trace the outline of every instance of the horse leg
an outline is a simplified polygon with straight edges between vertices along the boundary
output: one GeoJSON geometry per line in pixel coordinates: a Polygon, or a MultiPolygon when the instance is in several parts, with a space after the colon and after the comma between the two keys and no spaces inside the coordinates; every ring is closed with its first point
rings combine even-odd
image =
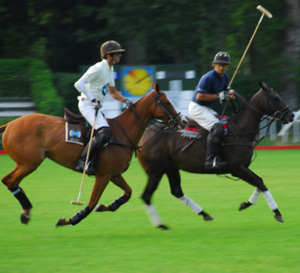
{"type": "Polygon", "coordinates": [[[78,224],[81,221],[88,216],[91,212],[96,206],[102,194],[110,180],[110,178],[107,174],[107,176],[97,177],[96,175],[96,180],[93,187],[88,206],[83,209],[76,214],[73,215],[70,219],[66,219],[63,217],[59,219],[56,225],[57,226],[74,225],[78,224]]]}
{"type": "Polygon", "coordinates": [[[242,179],[252,185],[256,187],[256,188],[254,192],[251,196],[248,202],[243,202],[238,210],[242,210],[256,203],[257,200],[260,194],[260,192],[263,192],[265,198],[271,210],[275,213],[274,217],[277,221],[282,222],[283,222],[283,220],[282,216],[274,199],[261,178],[254,173],[249,169],[245,167],[240,169],[236,172],[231,175],[236,176],[242,179]]]}
{"type": "Polygon", "coordinates": [[[161,219],[157,211],[155,206],[151,204],[151,199],[154,192],[157,188],[160,181],[164,173],[165,172],[159,172],[155,171],[155,172],[148,173],[148,181],[144,191],[141,197],[142,199],[145,203],[145,208],[148,215],[153,226],[156,227],[160,228],[164,230],[168,230],[169,228],[165,225],[163,224],[161,219]]]}
{"type": "Polygon", "coordinates": [[[181,179],[179,171],[177,168],[169,168],[166,173],[168,177],[171,191],[171,194],[177,198],[183,203],[187,206],[198,215],[202,215],[205,221],[209,221],[214,220],[210,215],[205,212],[204,211],[201,206],[196,203],[191,199],[183,193],[181,186],[181,179]]]}
{"type": "Polygon", "coordinates": [[[256,187],[254,190],[253,194],[251,196],[248,201],[249,202],[243,202],[240,206],[239,210],[242,210],[247,208],[252,205],[253,205],[257,202],[258,198],[260,195],[261,191],[256,187]]]}
{"type": "Polygon", "coordinates": [[[114,201],[110,203],[111,204],[107,206],[103,204],[97,204],[97,205],[94,210],[94,211],[99,212],[110,211],[114,212],[115,211],[122,205],[126,203],[130,198],[132,194],[132,190],[128,184],[126,182],[122,176],[123,175],[120,175],[113,177],[111,180],[114,184],[124,190],[124,194],[120,197],[114,201]]]}
{"type": "Polygon", "coordinates": [[[5,176],[1,179],[3,183],[4,183],[14,196],[19,202],[23,209],[21,212],[20,217],[21,223],[25,224],[29,224],[28,223],[31,217],[31,213],[32,205],[25,193],[21,187],[19,187],[19,184],[24,177],[28,175],[36,169],[37,168],[32,166],[30,167],[26,166],[22,166],[17,164],[14,170],[5,176]]]}

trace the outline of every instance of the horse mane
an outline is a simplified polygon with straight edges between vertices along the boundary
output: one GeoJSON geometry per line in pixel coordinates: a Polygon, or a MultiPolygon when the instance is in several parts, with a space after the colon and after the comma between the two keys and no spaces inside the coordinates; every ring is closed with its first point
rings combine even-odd
{"type": "Polygon", "coordinates": [[[260,91],[262,91],[262,89],[261,89],[255,93],[250,99],[247,99],[240,94],[239,93],[235,93],[235,95],[242,104],[242,105],[235,114],[228,118],[232,121],[233,121],[239,118],[239,117],[244,111],[246,109],[250,107],[249,104],[259,93],[260,95],[260,91]]]}
{"type": "MultiPolygon", "coordinates": [[[[120,118],[123,118],[125,116],[131,111],[132,111],[132,109],[128,108],[127,107],[124,111],[117,116],[113,118],[109,118],[107,119],[109,123],[114,122],[112,121],[120,118]]],[[[152,92],[150,92],[137,100],[131,107],[133,107],[133,111],[136,106],[137,105],[147,97],[151,94],[152,94],[153,90],[152,92]]]]}

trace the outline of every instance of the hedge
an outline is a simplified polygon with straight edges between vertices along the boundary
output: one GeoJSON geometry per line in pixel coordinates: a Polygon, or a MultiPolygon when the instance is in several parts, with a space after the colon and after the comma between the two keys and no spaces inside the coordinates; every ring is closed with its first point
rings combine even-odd
{"type": "Polygon", "coordinates": [[[52,74],[43,61],[34,59],[2,59],[0,62],[0,97],[31,97],[36,105],[37,112],[53,115],[62,116],[63,114],[63,99],[58,94],[53,84],[52,74]]]}

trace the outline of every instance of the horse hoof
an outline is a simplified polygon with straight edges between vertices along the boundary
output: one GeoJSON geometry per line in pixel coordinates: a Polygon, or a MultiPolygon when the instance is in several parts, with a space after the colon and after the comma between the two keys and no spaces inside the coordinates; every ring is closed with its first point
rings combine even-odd
{"type": "Polygon", "coordinates": [[[245,209],[252,205],[252,204],[248,202],[245,202],[241,203],[239,210],[240,211],[245,209]]]}
{"type": "Polygon", "coordinates": [[[165,230],[169,230],[169,226],[168,228],[166,225],[160,224],[162,225],[156,226],[160,229],[165,230]]]}
{"type": "Polygon", "coordinates": [[[203,221],[212,221],[215,219],[209,215],[205,215],[203,219],[205,220],[203,221]]]}
{"type": "Polygon", "coordinates": [[[284,222],[284,221],[281,215],[275,215],[274,218],[278,221],[282,223],[284,222]]]}
{"type": "Polygon", "coordinates": [[[22,224],[28,224],[29,220],[30,220],[30,216],[24,215],[25,214],[20,214],[20,219],[22,224]]]}
{"type": "Polygon", "coordinates": [[[67,224],[66,221],[67,220],[63,217],[59,219],[56,225],[56,227],[61,226],[63,226],[67,224]]]}

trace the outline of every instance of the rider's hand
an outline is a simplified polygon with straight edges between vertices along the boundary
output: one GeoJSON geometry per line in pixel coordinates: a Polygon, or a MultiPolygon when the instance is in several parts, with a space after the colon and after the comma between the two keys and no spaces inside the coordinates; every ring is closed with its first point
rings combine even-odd
{"type": "Polygon", "coordinates": [[[230,99],[235,99],[235,90],[230,88],[229,86],[227,90],[228,91],[230,95],[230,99]]]}
{"type": "Polygon", "coordinates": [[[219,102],[222,104],[224,101],[229,101],[231,98],[231,94],[227,91],[221,91],[218,95],[219,102]]]}
{"type": "Polygon", "coordinates": [[[94,98],[94,99],[91,100],[91,102],[94,108],[97,109],[101,108],[101,106],[100,101],[99,101],[94,98]]]}
{"type": "Polygon", "coordinates": [[[125,103],[128,108],[131,108],[129,107],[133,105],[133,102],[131,100],[127,99],[126,98],[123,102],[125,103]]]}

